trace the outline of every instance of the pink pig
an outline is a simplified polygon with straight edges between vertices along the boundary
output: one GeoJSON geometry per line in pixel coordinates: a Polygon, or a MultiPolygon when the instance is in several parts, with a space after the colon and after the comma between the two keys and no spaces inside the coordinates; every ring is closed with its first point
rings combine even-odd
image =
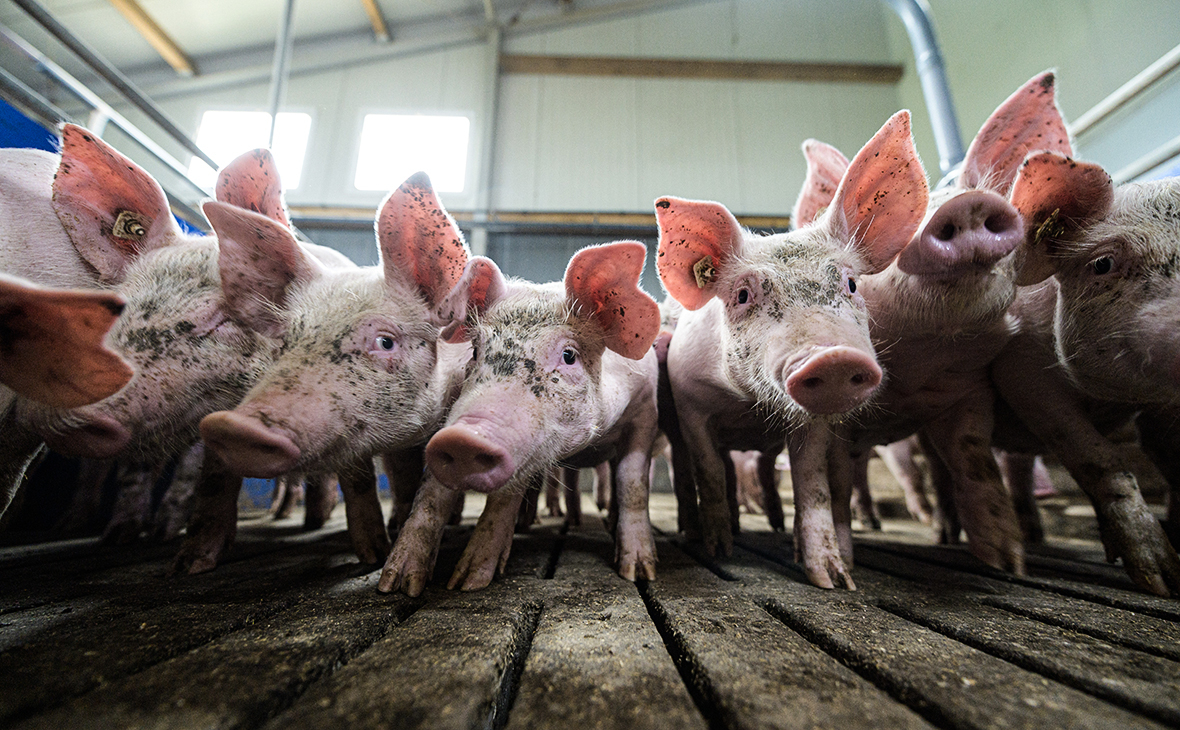
{"type": "MultiPolygon", "coordinates": [[[[1022,572],[1024,564],[1022,538],[1012,504],[991,451],[994,393],[987,368],[1011,336],[1006,313],[1015,296],[1013,263],[1026,232],[1019,212],[1007,199],[1021,163],[1029,151],[1043,149],[1069,151],[1068,134],[1055,102],[1053,73],[1047,71],[1029,80],[994,111],[972,143],[956,183],[933,192],[923,225],[887,270],[861,280],[861,290],[871,316],[871,336],[888,376],[872,412],[842,426],[840,445],[831,458],[833,499],[846,500],[857,472],[863,475],[872,447],[897,441],[920,430],[931,449],[927,456],[937,460],[935,474],[945,471],[973,553],[991,566],[1022,572]]],[[[820,203],[835,171],[826,171],[807,183],[796,208],[800,223],[820,203]]],[[[838,152],[812,140],[804,145],[810,169],[839,168],[838,152]]],[[[958,541],[957,521],[944,537],[958,541]]]]}
{"type": "MultiPolygon", "coordinates": [[[[1144,474],[1136,460],[1109,437],[1142,409],[1145,443],[1176,442],[1175,404],[1180,398],[1180,342],[1176,325],[1180,318],[1180,178],[1114,187],[1103,168],[1047,151],[1027,158],[1013,187],[1012,201],[1023,215],[1030,242],[1017,263],[1019,294],[1013,309],[1018,330],[992,367],[1001,395],[1042,444],[1056,454],[1094,504],[1109,560],[1120,558],[1134,582],[1159,595],[1180,593],[1180,559],[1143,499],[1138,482],[1146,477],[1163,481],[1158,473],[1144,474]]],[[[1002,443],[1013,450],[1037,449],[1036,443],[1002,443]]]]}
{"type": "Polygon", "coordinates": [[[700,514],[706,550],[730,552],[733,538],[721,449],[755,449],[777,453],[786,440],[791,455],[796,509],[794,540],[809,579],[818,586],[833,587],[833,580],[854,587],[840,552],[851,550],[850,540],[838,540],[832,513],[848,506],[831,502],[825,473],[832,424],[862,409],[876,391],[882,377],[869,336],[869,318],[859,285],[862,276],[884,270],[915,232],[927,205],[927,183],[910,136],[909,113],[903,111],[892,117],[865,146],[839,180],[832,203],[812,226],[764,238],[745,231],[721,204],[662,198],[655,203],[660,230],[659,273],[666,289],[686,310],[680,317],[666,357],[669,380],[700,501],[700,514]]]}
{"type": "Polygon", "coordinates": [[[455,319],[447,334],[453,338],[470,337],[474,353],[462,391],[443,427],[428,443],[426,453],[431,476],[423,485],[410,516],[382,572],[378,590],[419,594],[430,576],[453,489],[488,492],[487,506],[449,584],[469,591],[486,586],[508,558],[516,514],[527,485],[543,475],[556,463],[589,468],[609,459],[613,469],[615,494],[611,502],[618,574],[630,580],[655,577],[655,554],[647,508],[651,448],[657,432],[656,401],[657,364],[652,345],[659,328],[659,306],[637,286],[647,250],[638,242],[616,242],[582,249],[570,260],[563,283],[540,285],[504,278],[492,260],[476,256],[442,307],[455,319]]]}

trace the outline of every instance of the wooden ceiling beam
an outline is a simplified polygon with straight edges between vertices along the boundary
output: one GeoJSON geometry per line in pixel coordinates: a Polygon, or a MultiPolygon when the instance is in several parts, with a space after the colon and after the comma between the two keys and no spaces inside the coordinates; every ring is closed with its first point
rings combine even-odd
{"type": "Polygon", "coordinates": [[[361,0],[371,25],[375,38],[380,42],[388,42],[392,38],[382,12],[376,0],[361,0]]]}
{"type": "Polygon", "coordinates": [[[525,55],[506,55],[501,56],[501,70],[505,73],[529,74],[703,79],[895,84],[902,76],[904,66],[897,64],[744,61],[614,57],[525,55]]]}
{"type": "Polygon", "coordinates": [[[110,4],[116,8],[141,35],[177,73],[183,76],[194,76],[197,72],[196,66],[191,59],[180,47],[155,21],[140,5],[136,0],[109,0],[110,4]]]}

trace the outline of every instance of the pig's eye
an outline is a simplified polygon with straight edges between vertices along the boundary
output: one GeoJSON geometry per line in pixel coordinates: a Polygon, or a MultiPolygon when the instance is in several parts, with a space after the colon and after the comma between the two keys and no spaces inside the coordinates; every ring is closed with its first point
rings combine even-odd
{"type": "Polygon", "coordinates": [[[562,362],[566,365],[573,365],[577,360],[577,352],[571,348],[565,348],[562,353],[562,362]]]}
{"type": "Polygon", "coordinates": [[[748,302],[750,298],[749,289],[743,288],[738,291],[737,296],[737,302],[740,304],[744,304],[748,302]]]}
{"type": "Polygon", "coordinates": [[[857,290],[857,287],[855,279],[850,277],[847,282],[848,290],[850,294],[855,294],[857,290]]]}
{"type": "Polygon", "coordinates": [[[374,341],[374,349],[379,351],[390,352],[396,348],[397,343],[394,337],[387,335],[378,335],[374,341]]]}
{"type": "Polygon", "coordinates": [[[1113,258],[1106,256],[1097,259],[1089,264],[1096,275],[1103,275],[1109,273],[1113,267],[1113,258]]]}

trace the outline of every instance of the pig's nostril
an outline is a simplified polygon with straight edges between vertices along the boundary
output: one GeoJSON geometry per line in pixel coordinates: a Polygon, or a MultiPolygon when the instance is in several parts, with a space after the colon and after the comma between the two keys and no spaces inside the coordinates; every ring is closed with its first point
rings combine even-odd
{"type": "Polygon", "coordinates": [[[454,464],[455,460],[454,456],[444,451],[439,451],[434,455],[443,466],[449,466],[454,464]]]}
{"type": "Polygon", "coordinates": [[[490,454],[480,454],[475,457],[476,462],[482,469],[491,469],[499,465],[500,459],[494,455],[490,454]]]}
{"type": "Polygon", "coordinates": [[[1010,216],[999,213],[990,216],[984,221],[984,226],[989,232],[996,233],[1002,233],[1007,231],[1012,228],[1012,221],[1010,216]]]}
{"type": "Polygon", "coordinates": [[[956,232],[956,228],[954,224],[948,221],[935,232],[935,237],[942,241],[949,241],[953,239],[956,232]]]}
{"type": "Polygon", "coordinates": [[[865,383],[867,379],[864,373],[857,373],[852,376],[850,382],[854,385],[860,385],[865,383]]]}
{"type": "Polygon", "coordinates": [[[821,387],[824,383],[823,379],[816,377],[811,377],[803,380],[801,384],[808,389],[815,389],[821,387]]]}

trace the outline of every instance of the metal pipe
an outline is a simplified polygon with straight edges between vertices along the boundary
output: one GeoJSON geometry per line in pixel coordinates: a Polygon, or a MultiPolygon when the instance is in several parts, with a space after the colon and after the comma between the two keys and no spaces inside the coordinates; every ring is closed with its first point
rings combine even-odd
{"type": "Polygon", "coordinates": [[[498,123],[500,88],[500,58],[502,47],[502,32],[497,25],[491,24],[488,31],[486,61],[487,65],[486,88],[484,102],[485,114],[481,137],[481,154],[480,173],[476,184],[475,209],[473,213],[473,229],[470,243],[473,254],[486,255],[488,230],[486,223],[492,215],[495,156],[498,133],[498,123]]]}
{"type": "Polygon", "coordinates": [[[964,159],[965,153],[943,61],[926,0],[884,0],[901,17],[914,51],[917,71],[927,106],[940,158],[940,168],[943,176],[964,159]]]}
{"type": "Polygon", "coordinates": [[[284,96],[289,76],[289,63],[293,42],[292,30],[295,0],[286,0],[278,31],[275,48],[268,102],[268,107],[271,117],[270,129],[267,146],[273,148],[278,112],[284,96]]]}
{"type": "Polygon", "coordinates": [[[22,38],[5,26],[0,25],[0,39],[9,44],[51,75],[67,89],[92,108],[105,116],[144,149],[173,170],[196,191],[202,196],[208,195],[208,191],[203,189],[189,178],[187,168],[152,139],[78,80],[22,38]]]}
{"type": "Polygon", "coordinates": [[[11,0],[48,32],[72,51],[98,74],[170,135],[177,142],[215,169],[219,164],[201,150],[198,146],[123,74],[60,24],[35,0],[11,0]]]}
{"type": "Polygon", "coordinates": [[[1169,73],[1180,66],[1180,45],[1178,45],[1078,118],[1069,128],[1070,135],[1076,137],[1083,134],[1160,80],[1169,73]]]}
{"type": "Polygon", "coordinates": [[[72,118],[62,110],[58,108],[41,95],[4,69],[0,67],[0,89],[8,99],[23,107],[33,114],[39,117],[51,127],[64,122],[75,122],[72,118]]]}
{"type": "Polygon", "coordinates": [[[1180,135],[1158,147],[1154,150],[1124,167],[1114,174],[1112,178],[1115,184],[1121,184],[1132,180],[1174,158],[1180,156],[1180,135]]]}

